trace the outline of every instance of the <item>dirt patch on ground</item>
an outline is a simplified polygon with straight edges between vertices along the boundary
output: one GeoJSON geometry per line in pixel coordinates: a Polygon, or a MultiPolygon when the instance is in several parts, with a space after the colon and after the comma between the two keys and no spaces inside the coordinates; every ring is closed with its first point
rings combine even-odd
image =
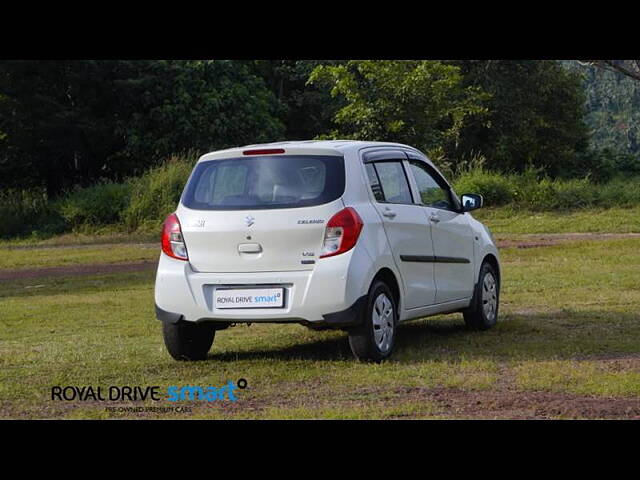
{"type": "Polygon", "coordinates": [[[26,245],[13,245],[2,247],[3,249],[12,250],[52,250],[79,249],[102,248],[129,246],[133,246],[139,248],[160,249],[160,242],[109,242],[101,243],[97,240],[96,242],[84,243],[52,244],[26,245]]]}
{"type": "Polygon", "coordinates": [[[21,279],[59,277],[70,276],[84,276],[100,274],[121,273],[133,272],[149,270],[155,270],[157,266],[157,261],[140,261],[136,262],[107,264],[87,264],[63,266],[25,269],[11,269],[0,270],[0,282],[4,282],[21,279]]]}
{"type": "MultiPolygon", "coordinates": [[[[344,407],[368,404],[391,408],[396,407],[402,412],[402,403],[408,402],[414,405],[424,402],[426,406],[425,411],[421,413],[409,412],[391,417],[407,419],[416,418],[495,419],[640,419],[640,399],[629,397],[607,397],[582,395],[554,392],[533,391],[529,392],[510,389],[503,385],[496,390],[480,390],[476,391],[442,387],[435,388],[407,387],[389,389],[364,387],[353,391],[353,400],[341,402],[344,407]]],[[[229,418],[233,418],[235,413],[254,414],[259,417],[259,412],[267,407],[281,407],[285,410],[298,403],[299,399],[293,401],[284,399],[265,405],[263,401],[243,400],[231,405],[215,405],[229,418]]],[[[309,399],[296,406],[312,410],[317,407],[321,412],[325,403],[309,399]]],[[[327,404],[328,409],[335,405],[327,404]]]]}
{"type": "MultiPolygon", "coordinates": [[[[342,406],[358,406],[369,397],[387,397],[382,401],[372,401],[371,406],[398,407],[399,413],[388,418],[406,419],[419,418],[482,419],[512,419],[516,420],[545,419],[640,419],[640,399],[628,397],[610,397],[588,396],[554,392],[532,392],[496,390],[469,391],[453,388],[437,388],[406,387],[389,390],[377,388],[362,388],[353,392],[354,400],[343,402],[342,406]],[[426,407],[423,413],[409,412],[401,414],[403,402],[424,403],[426,407]]],[[[261,413],[267,409],[280,407],[285,410],[294,406],[307,409],[318,409],[318,418],[322,418],[323,407],[335,407],[335,403],[320,403],[311,398],[306,401],[287,399],[279,399],[269,402],[258,399],[240,399],[236,402],[187,402],[179,404],[192,410],[179,412],[147,411],[143,408],[154,404],[132,404],[88,402],[60,405],[33,406],[22,408],[0,402],[0,418],[62,418],[73,414],[75,409],[89,410],[94,409],[95,414],[103,413],[106,407],[143,407],[140,411],[118,411],[109,415],[115,418],[196,418],[209,416],[212,410],[222,417],[232,419],[238,415],[249,418],[259,418],[261,413]]],[[[159,409],[171,406],[163,403],[159,409]]]]}
{"type": "Polygon", "coordinates": [[[628,354],[589,355],[573,357],[576,361],[588,361],[597,362],[600,367],[609,371],[616,372],[628,371],[633,372],[640,372],[640,354],[628,354]]]}
{"type": "Polygon", "coordinates": [[[331,410],[338,404],[347,409],[361,407],[397,408],[398,414],[388,418],[408,419],[417,418],[495,419],[640,419],[640,399],[632,397],[610,397],[539,391],[523,391],[514,389],[511,375],[507,375],[491,390],[465,390],[447,387],[426,388],[420,387],[398,387],[394,388],[364,387],[353,390],[348,398],[338,399],[330,404],[307,393],[273,399],[267,402],[263,399],[240,399],[232,404],[205,405],[203,410],[194,409],[194,414],[202,413],[206,416],[207,409],[215,408],[227,418],[233,418],[238,413],[259,417],[262,410],[280,407],[284,412],[289,408],[304,408],[318,413],[317,418],[321,418],[323,409],[331,410]],[[424,410],[402,412],[402,404],[406,402],[415,405],[425,404],[424,410]]]}
{"type": "Polygon", "coordinates": [[[564,234],[523,234],[511,236],[503,235],[498,237],[497,242],[498,247],[503,248],[532,248],[550,246],[572,241],[592,240],[597,241],[625,238],[640,238],[640,233],[625,233],[621,234],[615,233],[566,233],[564,234]]]}
{"type": "MultiPolygon", "coordinates": [[[[86,264],[26,269],[8,269],[0,270],[0,282],[22,279],[52,277],[75,276],[83,276],[101,274],[134,272],[156,269],[157,261],[139,261],[137,262],[110,264],[86,264]]],[[[617,234],[613,233],[567,233],[563,234],[535,234],[503,235],[498,237],[497,244],[499,248],[532,248],[549,246],[571,241],[590,240],[606,240],[622,238],[640,238],[640,233],[617,234]]],[[[54,248],[89,248],[97,245],[102,247],[127,245],[127,243],[114,243],[111,244],[71,245],[58,246],[54,248]]],[[[156,243],[135,243],[134,245],[145,248],[158,248],[156,243]]],[[[53,248],[50,246],[42,246],[41,248],[53,248]]],[[[23,248],[36,248],[34,247],[19,247],[23,248]]]]}
{"type": "Polygon", "coordinates": [[[423,398],[437,405],[434,415],[462,418],[517,419],[585,418],[600,419],[640,419],[640,399],[633,398],[585,396],[553,392],[469,391],[442,388],[429,390],[417,388],[407,388],[404,392],[407,397],[412,399],[423,398]]]}

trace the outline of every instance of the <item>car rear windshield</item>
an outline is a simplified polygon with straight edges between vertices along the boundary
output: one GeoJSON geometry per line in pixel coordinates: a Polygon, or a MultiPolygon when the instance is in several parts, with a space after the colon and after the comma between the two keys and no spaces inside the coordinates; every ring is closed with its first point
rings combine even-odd
{"type": "Polygon", "coordinates": [[[319,205],[335,200],[343,194],[345,185],[344,166],[344,159],[338,156],[292,155],[262,156],[205,161],[196,165],[181,200],[186,207],[201,210],[233,210],[291,208],[319,205]]]}

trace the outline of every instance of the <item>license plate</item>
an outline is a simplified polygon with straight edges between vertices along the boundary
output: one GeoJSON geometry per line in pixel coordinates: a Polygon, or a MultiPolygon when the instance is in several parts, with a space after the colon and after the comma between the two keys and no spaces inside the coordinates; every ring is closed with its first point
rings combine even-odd
{"type": "Polygon", "coordinates": [[[232,308],[236,309],[241,308],[275,308],[284,306],[284,288],[266,288],[262,289],[250,288],[248,289],[216,289],[214,295],[214,306],[218,309],[232,308]]]}

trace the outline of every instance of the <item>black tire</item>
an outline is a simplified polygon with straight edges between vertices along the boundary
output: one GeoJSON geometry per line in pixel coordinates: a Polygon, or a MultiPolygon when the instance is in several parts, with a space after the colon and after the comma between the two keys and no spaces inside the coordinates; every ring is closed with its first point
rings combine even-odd
{"type": "MultiPolygon", "coordinates": [[[[361,313],[362,317],[360,326],[349,331],[349,343],[353,354],[358,360],[378,363],[390,356],[394,347],[397,328],[398,313],[395,299],[389,287],[383,281],[377,281],[371,286],[364,309],[361,313]],[[380,315],[380,305],[376,306],[376,302],[383,295],[390,304],[392,308],[391,314],[383,319],[380,315]],[[374,326],[374,307],[384,327],[374,326]],[[382,349],[375,338],[382,338],[382,349]]],[[[382,302],[386,302],[383,297],[382,302]]]]}
{"type": "Polygon", "coordinates": [[[478,280],[474,290],[474,294],[469,308],[463,311],[464,320],[467,327],[473,330],[487,330],[495,325],[498,319],[500,285],[499,281],[499,277],[494,266],[490,263],[484,262],[480,269],[478,280]],[[494,287],[493,296],[491,289],[487,289],[485,283],[485,279],[490,286],[492,280],[494,287]],[[492,298],[495,298],[495,307],[491,310],[490,304],[492,298]],[[485,296],[483,299],[483,291],[486,291],[485,296]],[[487,309],[484,308],[487,304],[487,309]]]}
{"type": "Polygon", "coordinates": [[[205,359],[212,345],[215,335],[215,330],[212,325],[205,323],[198,323],[182,321],[175,323],[163,322],[162,330],[165,344],[169,353],[174,359],[192,361],[205,359]]]}

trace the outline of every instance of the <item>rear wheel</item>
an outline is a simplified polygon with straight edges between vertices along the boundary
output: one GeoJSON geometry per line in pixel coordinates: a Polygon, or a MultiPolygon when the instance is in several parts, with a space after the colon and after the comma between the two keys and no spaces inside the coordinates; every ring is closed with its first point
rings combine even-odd
{"type": "Polygon", "coordinates": [[[168,351],[173,358],[177,360],[202,360],[206,358],[208,352],[212,345],[215,335],[215,330],[213,325],[205,323],[199,323],[183,321],[182,320],[175,323],[163,322],[163,335],[165,344],[168,351]]]}
{"type": "Polygon", "coordinates": [[[473,298],[470,306],[467,310],[463,312],[465,322],[468,327],[475,330],[487,330],[497,323],[499,303],[499,284],[497,272],[493,266],[489,262],[484,262],[481,267],[473,298]]]}
{"type": "Polygon", "coordinates": [[[394,347],[397,323],[397,314],[396,303],[389,287],[383,282],[377,281],[371,287],[364,312],[362,312],[363,318],[360,326],[349,332],[349,342],[352,352],[357,359],[364,361],[380,362],[390,355],[394,347]]]}

